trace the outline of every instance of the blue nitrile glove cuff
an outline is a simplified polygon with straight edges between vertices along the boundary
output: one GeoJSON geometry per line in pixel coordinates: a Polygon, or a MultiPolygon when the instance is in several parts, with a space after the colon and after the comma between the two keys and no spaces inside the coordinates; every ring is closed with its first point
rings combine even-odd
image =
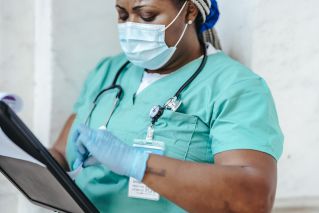
{"type": "Polygon", "coordinates": [[[72,168],[73,171],[77,169],[84,164],[82,163],[87,159],[85,159],[88,155],[89,154],[87,149],[81,144],[78,146],[76,146],[76,143],[80,135],[80,133],[77,128],[73,133],[71,139],[72,144],[75,146],[75,150],[76,154],[77,157],[73,163],[72,168]]]}
{"type": "Polygon", "coordinates": [[[137,148],[133,148],[136,154],[134,154],[135,156],[134,160],[132,162],[131,168],[128,175],[127,176],[133,177],[139,181],[141,182],[143,179],[147,166],[147,162],[149,157],[149,153],[146,152],[138,149],[137,148]]]}
{"type": "Polygon", "coordinates": [[[83,145],[87,149],[90,154],[91,155],[106,166],[113,172],[118,174],[132,177],[140,181],[143,179],[145,172],[149,155],[148,153],[126,144],[120,140],[108,131],[104,130],[94,130],[87,127],[83,125],[80,125],[77,130],[79,132],[79,136],[75,140],[76,145],[78,148],[77,155],[78,153],[78,160],[75,161],[77,164],[86,160],[83,156],[87,153],[83,152],[83,145]]]}

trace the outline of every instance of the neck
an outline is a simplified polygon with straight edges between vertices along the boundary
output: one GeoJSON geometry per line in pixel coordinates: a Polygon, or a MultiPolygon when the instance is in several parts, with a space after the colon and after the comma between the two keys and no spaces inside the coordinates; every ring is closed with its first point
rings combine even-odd
{"type": "Polygon", "coordinates": [[[151,73],[168,74],[173,72],[177,70],[188,63],[198,58],[202,55],[202,49],[200,43],[197,38],[196,39],[188,41],[181,42],[179,46],[184,48],[179,50],[168,64],[162,68],[161,68],[157,70],[146,70],[146,72],[151,73]],[[194,44],[193,40],[198,41],[194,44]],[[192,45],[187,45],[187,44],[191,44],[192,45]]]}

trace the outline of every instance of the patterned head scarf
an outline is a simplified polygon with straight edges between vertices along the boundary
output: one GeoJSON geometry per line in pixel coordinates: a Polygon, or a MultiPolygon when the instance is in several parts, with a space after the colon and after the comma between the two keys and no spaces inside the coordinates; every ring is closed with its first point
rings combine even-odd
{"type": "Polygon", "coordinates": [[[218,7],[217,1],[215,0],[191,0],[197,7],[201,15],[202,19],[202,24],[200,27],[200,31],[203,35],[204,40],[207,42],[212,43],[215,48],[220,49],[221,49],[221,47],[219,39],[217,33],[214,28],[219,18],[220,14],[218,7]]]}

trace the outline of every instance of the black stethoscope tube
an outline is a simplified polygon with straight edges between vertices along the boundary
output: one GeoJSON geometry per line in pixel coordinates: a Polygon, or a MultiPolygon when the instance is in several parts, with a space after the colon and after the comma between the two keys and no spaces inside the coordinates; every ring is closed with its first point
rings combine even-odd
{"type": "Polygon", "coordinates": [[[199,74],[203,69],[205,66],[207,62],[207,51],[205,45],[206,44],[202,45],[203,51],[204,51],[204,55],[200,65],[194,74],[184,83],[176,93],[174,97],[178,98],[182,91],[184,91],[185,88],[193,82],[193,81],[199,74]]]}
{"type": "MultiPolygon", "coordinates": [[[[111,85],[98,93],[93,102],[93,106],[85,122],[88,126],[88,123],[91,117],[93,112],[95,109],[97,105],[97,103],[100,97],[106,92],[113,89],[117,89],[118,91],[116,97],[116,101],[119,101],[123,93],[123,90],[121,86],[116,84],[117,81],[120,75],[124,70],[130,62],[126,61],[119,69],[116,74],[111,85]]],[[[178,99],[181,93],[185,90],[187,86],[189,86],[204,68],[207,62],[207,51],[205,45],[206,44],[201,44],[204,54],[203,58],[200,65],[197,69],[195,73],[182,85],[176,93],[175,92],[174,98],[178,99]]],[[[152,123],[154,123],[161,117],[162,113],[155,118],[157,119],[153,119],[152,123]]],[[[160,106],[162,112],[165,108],[165,106],[160,106]]],[[[114,107],[111,116],[115,109],[114,107]]],[[[107,122],[108,123],[110,118],[109,118],[107,122]]]]}

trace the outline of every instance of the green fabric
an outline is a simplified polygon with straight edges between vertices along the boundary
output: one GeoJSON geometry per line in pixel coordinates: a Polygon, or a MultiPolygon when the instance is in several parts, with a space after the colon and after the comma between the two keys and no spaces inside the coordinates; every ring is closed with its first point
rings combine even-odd
{"type": "MultiPolygon", "coordinates": [[[[183,102],[177,113],[166,110],[155,126],[155,140],[165,141],[166,147],[165,156],[182,160],[207,163],[213,163],[213,156],[218,153],[229,150],[240,149],[249,149],[264,152],[278,160],[282,152],[283,136],[279,126],[275,108],[271,94],[264,80],[242,65],[221,52],[209,56],[207,64],[202,72],[182,94],[181,98],[183,102]]],[[[135,96],[140,83],[144,70],[130,64],[117,81],[124,88],[124,94],[119,106],[114,113],[107,129],[127,144],[132,144],[134,139],[144,139],[150,122],[149,111],[155,105],[164,104],[196,70],[202,59],[197,59],[171,74],[157,81],[135,96]]],[[[102,212],[185,212],[180,208],[163,197],[158,201],[152,201],[128,198],[128,178],[114,174],[104,166],[86,167],[76,180],[77,184],[98,208],[102,212]]],[[[74,107],[74,111],[77,115],[71,131],[73,131],[77,124],[84,122],[88,114],[92,102],[100,90],[110,85],[117,71],[126,61],[126,57],[122,54],[117,56],[105,59],[90,73],[79,98],[74,107]]],[[[92,116],[91,123],[91,128],[97,128],[104,124],[112,106],[116,91],[110,91],[103,95],[92,116]]],[[[71,166],[75,159],[75,149],[70,139],[67,145],[67,159],[71,166]]]]}

